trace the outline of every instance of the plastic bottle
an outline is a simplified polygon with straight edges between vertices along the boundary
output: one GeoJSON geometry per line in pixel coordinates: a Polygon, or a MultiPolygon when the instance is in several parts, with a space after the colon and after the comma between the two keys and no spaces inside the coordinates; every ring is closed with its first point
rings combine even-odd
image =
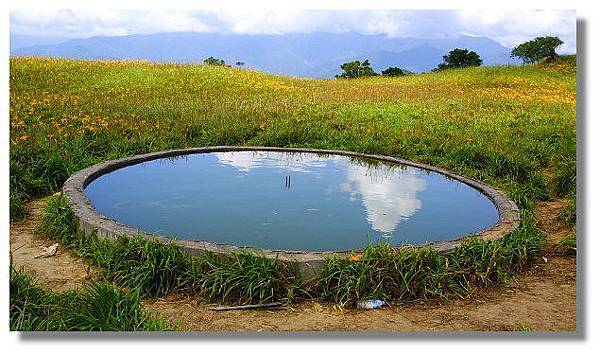
{"type": "Polygon", "coordinates": [[[373,299],[374,300],[368,300],[360,302],[357,303],[357,308],[359,309],[363,309],[367,310],[379,308],[387,304],[385,301],[373,299]]]}

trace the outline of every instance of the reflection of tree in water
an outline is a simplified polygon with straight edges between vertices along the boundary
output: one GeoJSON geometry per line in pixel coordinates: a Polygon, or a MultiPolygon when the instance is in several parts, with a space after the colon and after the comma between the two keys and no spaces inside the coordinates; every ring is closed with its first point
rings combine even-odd
{"type": "Polygon", "coordinates": [[[387,180],[395,178],[398,174],[411,168],[405,165],[382,161],[368,158],[350,157],[351,165],[360,167],[365,170],[365,175],[369,176],[369,177],[373,183],[383,183],[387,180]]]}
{"type": "Polygon", "coordinates": [[[183,160],[184,161],[188,161],[188,157],[187,153],[182,155],[178,155],[165,157],[147,161],[140,163],[141,166],[146,165],[150,163],[154,164],[163,165],[174,165],[179,161],[183,160]]]}

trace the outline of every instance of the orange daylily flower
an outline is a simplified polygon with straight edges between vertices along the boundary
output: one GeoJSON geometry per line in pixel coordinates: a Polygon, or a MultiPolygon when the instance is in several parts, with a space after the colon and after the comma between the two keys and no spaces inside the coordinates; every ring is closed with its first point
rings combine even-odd
{"type": "Polygon", "coordinates": [[[363,255],[364,254],[361,253],[353,255],[350,257],[350,261],[357,262],[355,261],[360,261],[362,259],[363,255]]]}

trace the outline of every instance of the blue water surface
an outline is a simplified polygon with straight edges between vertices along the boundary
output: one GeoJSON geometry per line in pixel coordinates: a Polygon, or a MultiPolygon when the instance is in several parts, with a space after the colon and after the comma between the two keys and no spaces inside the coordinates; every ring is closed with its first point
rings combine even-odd
{"type": "Polygon", "coordinates": [[[371,243],[387,242],[396,245],[406,243],[417,244],[452,239],[490,227],[498,221],[498,211],[488,198],[470,186],[441,174],[406,166],[336,155],[258,151],[202,153],[154,160],[116,170],[94,180],[85,188],[85,193],[97,210],[107,217],[148,232],[184,239],[206,240],[212,242],[281,250],[330,251],[362,248],[371,243]]]}

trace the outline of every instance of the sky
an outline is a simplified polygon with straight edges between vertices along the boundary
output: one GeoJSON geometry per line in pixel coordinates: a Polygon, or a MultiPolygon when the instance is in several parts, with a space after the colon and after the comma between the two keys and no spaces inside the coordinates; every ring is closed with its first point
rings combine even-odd
{"type": "Polygon", "coordinates": [[[384,34],[391,37],[442,38],[462,35],[485,36],[493,39],[507,47],[511,47],[540,35],[557,35],[566,43],[558,49],[560,53],[575,53],[576,19],[575,10],[499,10],[495,9],[479,10],[273,10],[249,9],[197,10],[12,10],[10,14],[10,34],[15,35],[44,37],[85,38],[93,36],[114,36],[168,32],[204,32],[250,34],[271,34],[321,32],[355,32],[365,34],[384,34]]]}

